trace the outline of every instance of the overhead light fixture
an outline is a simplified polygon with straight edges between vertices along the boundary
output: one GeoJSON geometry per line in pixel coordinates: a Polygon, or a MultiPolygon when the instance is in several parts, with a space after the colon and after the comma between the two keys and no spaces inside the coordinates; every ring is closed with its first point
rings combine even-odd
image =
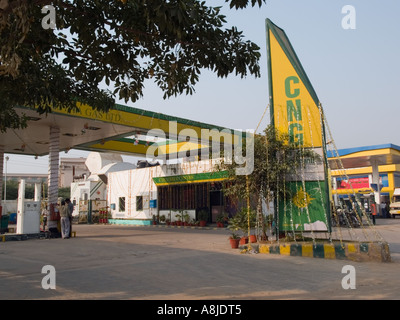
{"type": "Polygon", "coordinates": [[[25,150],[25,144],[22,144],[20,148],[16,148],[13,150],[18,151],[24,152],[25,150]]]}
{"type": "Polygon", "coordinates": [[[86,123],[85,122],[83,130],[91,130],[93,131],[101,129],[98,127],[90,126],[88,125],[90,124],[86,123]]]}
{"type": "Polygon", "coordinates": [[[97,130],[100,130],[100,128],[98,127],[90,126],[85,129],[95,131],[97,130]]]}
{"type": "Polygon", "coordinates": [[[42,119],[39,117],[28,116],[27,119],[27,121],[38,121],[42,119]]]}

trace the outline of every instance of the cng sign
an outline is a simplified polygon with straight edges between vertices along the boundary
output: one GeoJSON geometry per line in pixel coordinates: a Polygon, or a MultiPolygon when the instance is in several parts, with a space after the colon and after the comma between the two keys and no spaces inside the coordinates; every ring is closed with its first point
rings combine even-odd
{"type": "Polygon", "coordinates": [[[303,132],[302,119],[301,100],[299,97],[300,93],[300,89],[298,88],[293,89],[292,84],[299,84],[299,79],[295,76],[288,76],[285,81],[285,92],[288,99],[286,102],[288,122],[288,133],[290,141],[298,143],[300,145],[304,145],[304,137],[303,132]]]}
{"type": "Polygon", "coordinates": [[[329,192],[324,164],[324,147],[322,106],[321,108],[319,100],[292,46],[283,29],[279,28],[267,18],[267,32],[269,84],[271,121],[278,134],[288,135],[289,142],[300,148],[308,149],[321,156],[321,160],[304,159],[302,166],[295,168],[291,174],[285,176],[285,187],[287,191],[287,199],[279,199],[277,214],[279,218],[278,231],[325,231],[330,230],[329,218],[330,214],[329,199],[329,192]]]}
{"type": "MultiPolygon", "coordinates": [[[[323,143],[320,108],[318,99],[304,71],[301,67],[293,50],[288,46],[283,48],[270,28],[269,30],[269,53],[270,57],[269,61],[270,75],[271,118],[276,129],[285,134],[288,134],[292,142],[296,142],[303,147],[322,147],[323,143]]],[[[275,32],[280,32],[277,28],[275,32]]]]}

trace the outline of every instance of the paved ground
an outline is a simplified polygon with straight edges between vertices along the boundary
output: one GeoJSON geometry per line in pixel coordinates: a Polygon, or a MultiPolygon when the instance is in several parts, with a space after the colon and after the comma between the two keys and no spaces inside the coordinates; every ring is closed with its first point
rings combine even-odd
{"type": "Polygon", "coordinates": [[[238,250],[230,248],[227,230],[201,230],[170,228],[98,225],[73,225],[78,237],[70,239],[52,239],[0,242],[0,299],[107,299],[166,300],[237,299],[241,300],[256,299],[399,299],[400,290],[400,219],[378,220],[376,230],[389,242],[393,260],[391,263],[359,262],[260,254],[240,254],[238,250]],[[356,269],[356,289],[344,290],[341,285],[343,277],[342,266],[351,264],[356,269]],[[42,289],[42,281],[45,275],[40,272],[45,264],[54,266],[56,273],[56,289],[42,289]]]}

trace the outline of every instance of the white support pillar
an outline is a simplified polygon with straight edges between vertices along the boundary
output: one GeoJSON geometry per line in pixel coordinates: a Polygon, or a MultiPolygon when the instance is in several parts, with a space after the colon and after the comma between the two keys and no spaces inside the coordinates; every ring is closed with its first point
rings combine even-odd
{"type": "Polygon", "coordinates": [[[21,234],[23,233],[24,225],[25,214],[24,210],[25,210],[24,204],[25,200],[25,180],[21,179],[19,183],[18,193],[17,210],[17,234],[21,234]]]}
{"type": "Polygon", "coordinates": [[[48,228],[57,227],[57,223],[58,219],[56,215],[54,210],[57,203],[58,198],[59,170],[59,149],[60,129],[57,127],[50,127],[50,133],[49,156],[49,168],[48,175],[49,173],[48,182],[48,204],[50,215],[50,219],[48,219],[48,228]]]}
{"type": "Polygon", "coordinates": [[[374,161],[372,164],[372,183],[376,184],[377,186],[377,191],[374,191],[374,196],[376,205],[377,209],[376,207],[377,214],[381,214],[380,209],[381,199],[380,184],[379,169],[377,161],[374,161]]]}
{"type": "Polygon", "coordinates": [[[35,183],[34,196],[34,201],[41,201],[41,183],[35,183]]]}

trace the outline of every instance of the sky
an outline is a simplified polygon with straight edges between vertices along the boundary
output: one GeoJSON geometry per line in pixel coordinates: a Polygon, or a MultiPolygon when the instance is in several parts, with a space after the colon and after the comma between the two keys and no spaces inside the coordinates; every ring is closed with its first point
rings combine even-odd
{"type": "MultiPolygon", "coordinates": [[[[185,95],[164,100],[162,91],[150,82],[146,83],[144,98],[135,103],[116,100],[120,104],[235,129],[256,129],[269,102],[265,21],[267,17],[286,32],[321,102],[336,146],[340,149],[391,143],[400,146],[399,122],[400,118],[400,100],[397,96],[400,91],[400,18],[400,2],[396,0],[349,0],[345,1],[313,0],[270,0],[261,8],[250,8],[236,11],[222,0],[206,1],[213,6],[223,6],[223,13],[227,18],[227,27],[236,26],[242,31],[247,39],[256,43],[261,49],[261,78],[249,77],[242,79],[234,75],[221,79],[209,71],[203,71],[195,93],[189,97],[185,95]],[[355,29],[343,29],[342,20],[348,18],[348,12],[342,13],[342,8],[350,4],[355,10],[355,29]]],[[[44,156],[34,160],[32,156],[5,155],[9,157],[7,168],[8,173],[48,173],[48,157],[44,156]]],[[[86,157],[88,153],[71,149],[67,154],[61,152],[60,157],[86,157]]],[[[269,125],[269,109],[260,125],[260,130],[269,125]]],[[[124,156],[124,161],[132,162],[134,158],[124,156]]]]}

